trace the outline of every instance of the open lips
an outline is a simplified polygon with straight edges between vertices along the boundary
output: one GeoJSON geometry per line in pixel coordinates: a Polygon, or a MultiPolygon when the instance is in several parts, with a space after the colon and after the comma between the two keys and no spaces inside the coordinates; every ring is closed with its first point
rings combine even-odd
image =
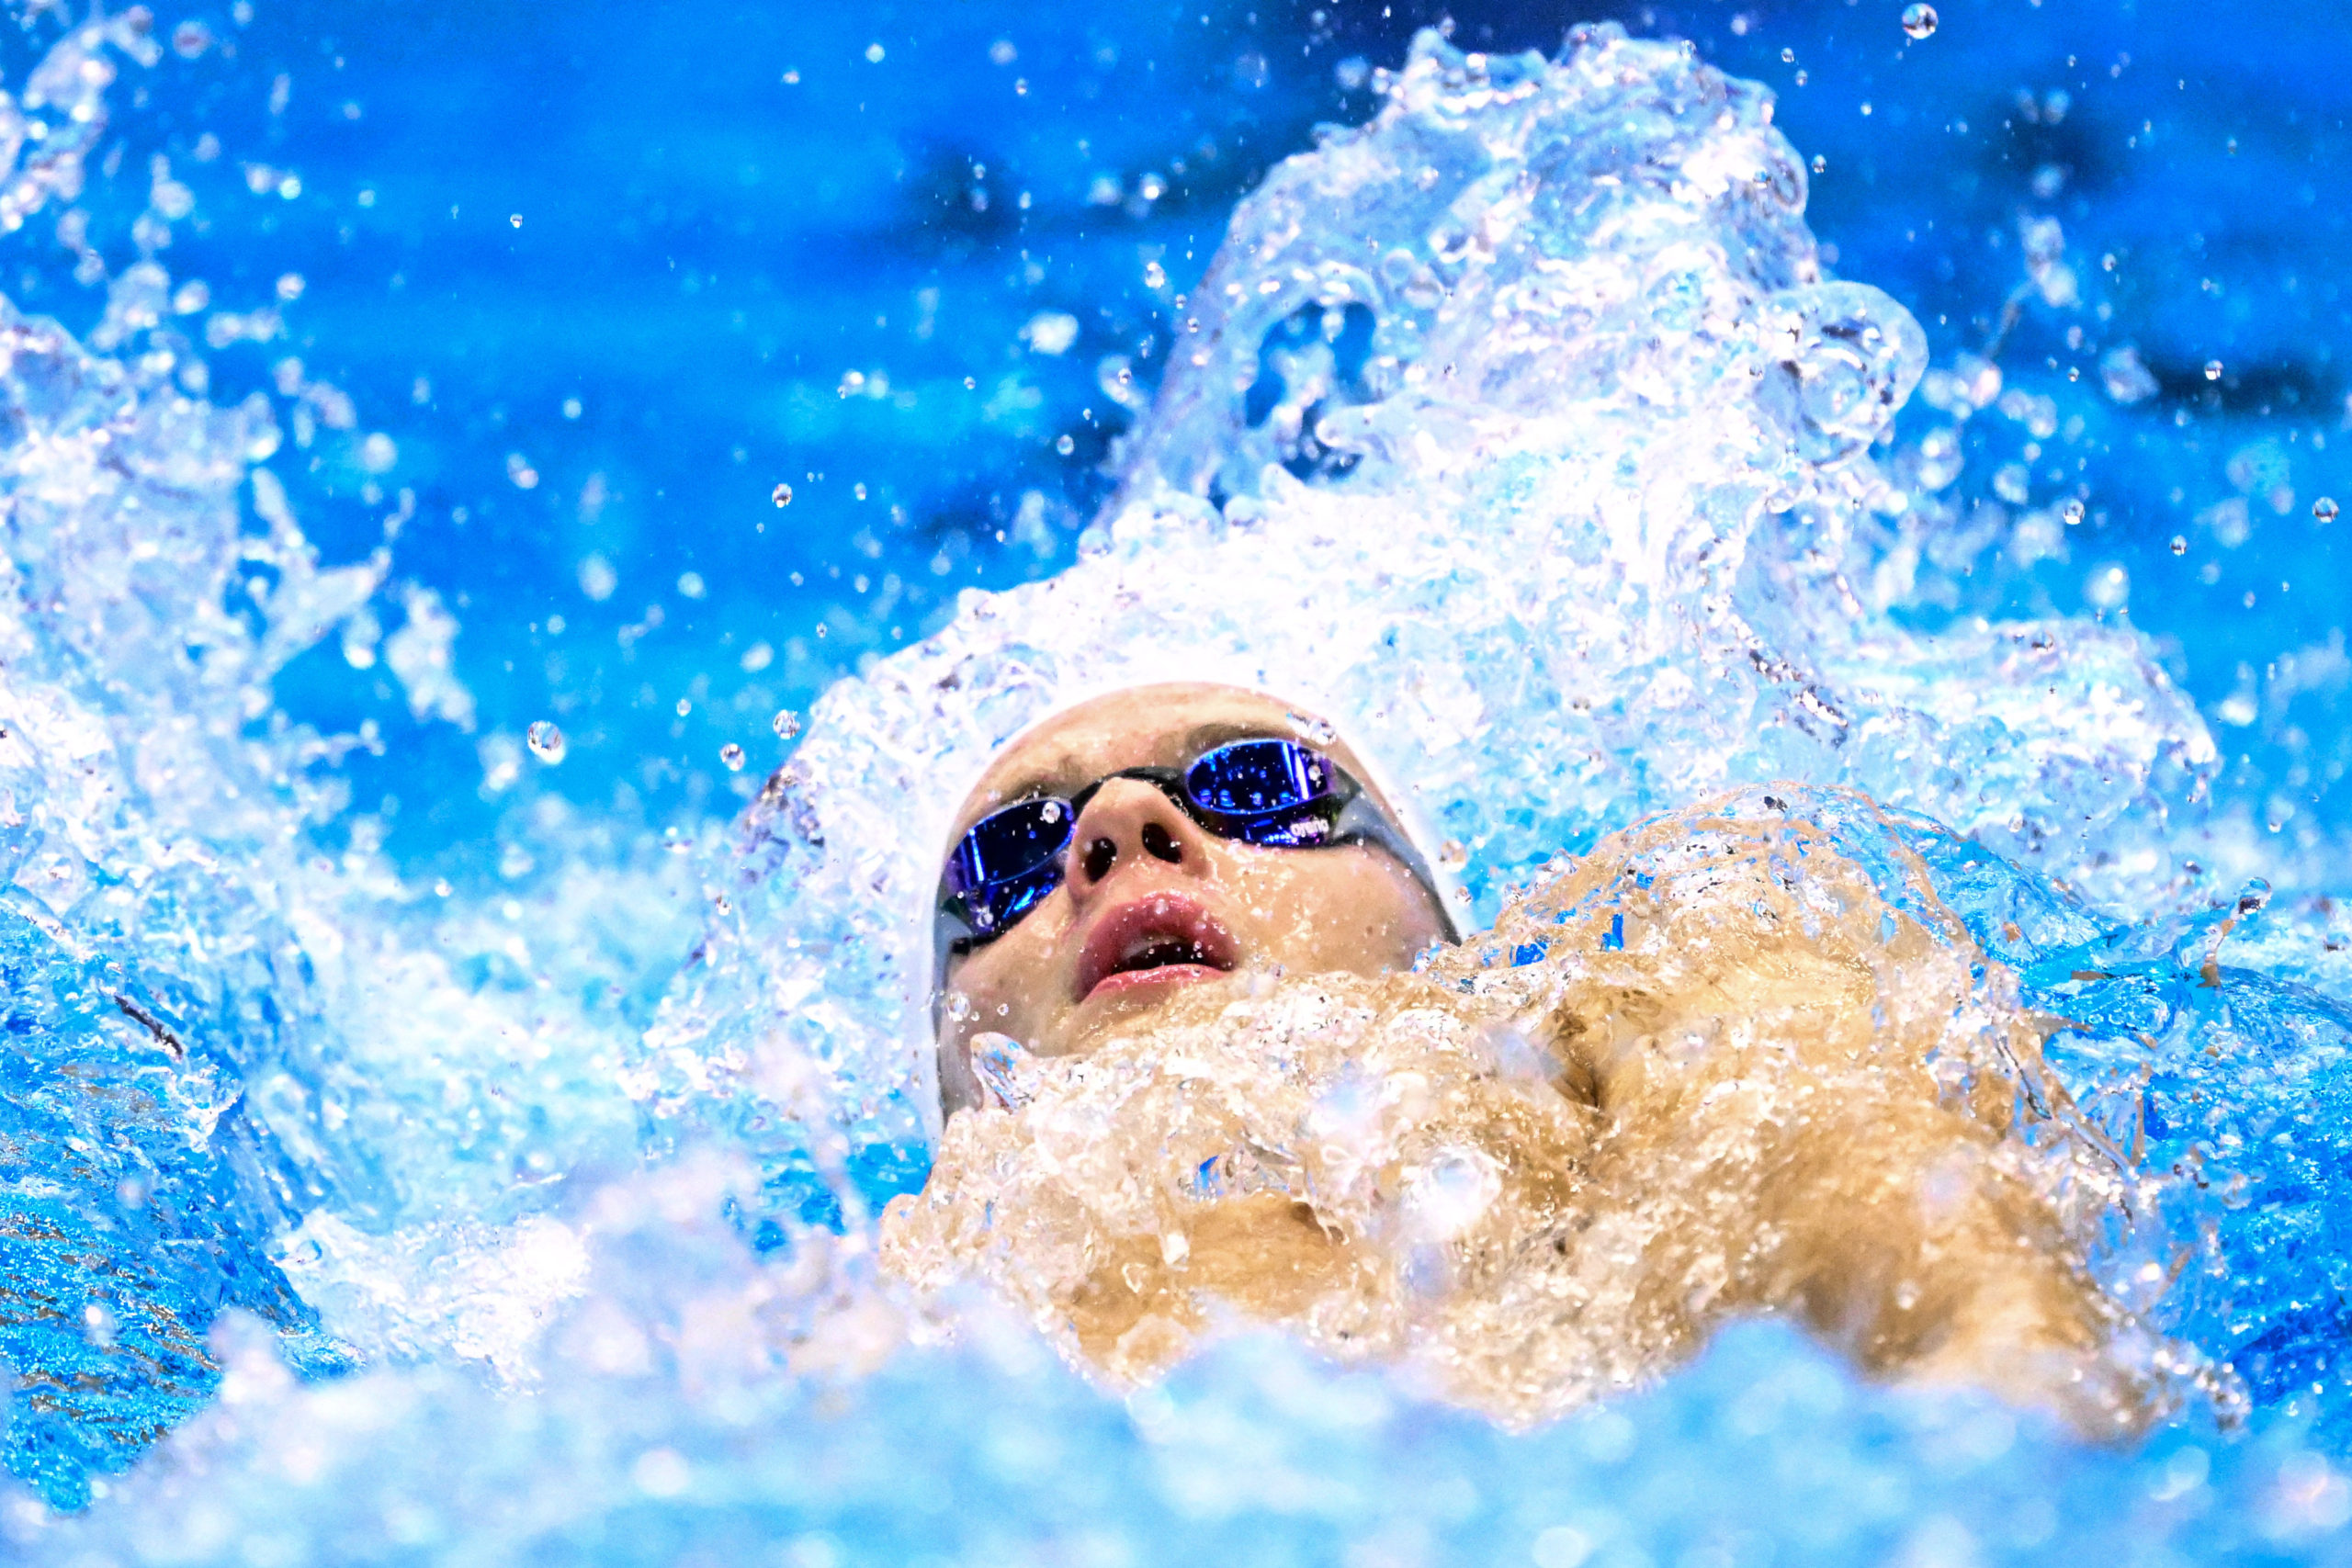
{"type": "Polygon", "coordinates": [[[1081,951],[1074,989],[1079,1001],[1118,995],[1157,986],[1186,984],[1232,971],[1238,960],[1233,938],[1198,903],[1182,894],[1149,894],[1109,911],[1095,924],[1081,951]]]}

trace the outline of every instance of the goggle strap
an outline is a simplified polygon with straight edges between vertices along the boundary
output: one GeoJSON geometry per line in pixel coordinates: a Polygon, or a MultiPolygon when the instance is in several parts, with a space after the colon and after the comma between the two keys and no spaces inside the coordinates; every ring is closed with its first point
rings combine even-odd
{"type": "Polygon", "coordinates": [[[1430,895],[1449,940],[1458,944],[1463,936],[1428,861],[1404,833],[1402,827],[1376,806],[1368,792],[1360,788],[1340,813],[1334,825],[1331,843],[1367,842],[1378,846],[1398,861],[1430,895]]]}

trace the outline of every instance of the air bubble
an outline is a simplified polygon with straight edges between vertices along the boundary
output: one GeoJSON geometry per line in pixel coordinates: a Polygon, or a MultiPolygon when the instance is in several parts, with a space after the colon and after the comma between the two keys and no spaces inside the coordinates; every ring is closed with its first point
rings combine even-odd
{"type": "Polygon", "coordinates": [[[802,719],[798,714],[787,707],[777,710],[772,721],[773,730],[779,739],[788,740],[797,736],[802,729],[802,719]]]}
{"type": "Polygon", "coordinates": [[[1826,174],[1827,166],[1826,156],[1817,153],[1813,158],[1811,164],[1812,172],[1816,175],[1826,174]]]}
{"type": "Polygon", "coordinates": [[[528,750],[543,761],[552,765],[564,760],[568,748],[566,739],[559,728],[551,721],[540,720],[527,726],[526,738],[528,750]]]}
{"type": "Polygon", "coordinates": [[[2070,499],[2062,505],[2061,513],[2066,525],[2078,525],[2083,522],[2086,513],[2085,504],[2079,500],[2070,499]]]}
{"type": "Polygon", "coordinates": [[[721,746],[719,752],[720,761],[731,772],[740,772],[745,764],[745,753],[739,744],[729,742],[721,746]]]}
{"type": "Polygon", "coordinates": [[[2185,555],[2188,547],[2188,541],[2184,536],[2176,534],[2170,541],[2171,551],[2177,557],[2185,555]]]}
{"type": "Polygon", "coordinates": [[[2208,381],[2219,381],[2223,372],[2223,363],[2218,359],[2208,360],[2203,368],[2203,374],[2208,381]]]}
{"type": "Polygon", "coordinates": [[[774,488],[771,498],[775,505],[779,508],[786,507],[792,502],[793,491],[789,484],[780,482],[774,488]]]}
{"type": "Polygon", "coordinates": [[[1915,3],[1906,7],[1901,16],[1901,24],[1904,31],[1913,39],[1925,39],[1936,32],[1940,22],[1938,14],[1932,6],[1922,3],[1915,3]]]}
{"type": "Polygon", "coordinates": [[[1064,434],[1058,437],[1056,443],[1056,449],[1060,456],[1069,457],[1075,452],[1075,441],[1069,434],[1064,434]]]}
{"type": "Polygon", "coordinates": [[[2337,502],[2331,497],[2323,496],[2313,502],[2312,513],[2316,522],[2322,525],[2333,523],[2340,513],[2337,502]]]}

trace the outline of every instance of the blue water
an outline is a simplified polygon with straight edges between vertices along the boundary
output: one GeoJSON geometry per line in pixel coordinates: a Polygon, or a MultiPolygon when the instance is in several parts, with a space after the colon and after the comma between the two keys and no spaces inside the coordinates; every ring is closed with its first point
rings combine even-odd
{"type": "MultiPolygon", "coordinates": [[[[395,439],[417,506],[398,566],[466,612],[458,655],[489,732],[572,714],[566,767],[529,784],[604,807],[624,784],[656,826],[745,785],[717,764],[729,739],[772,761],[774,707],[802,707],[831,677],[940,623],[952,588],[1051,570],[1103,494],[1106,443],[1132,420],[1095,382],[1102,356],[1127,353],[1145,390],[1159,379],[1173,296],[1198,278],[1236,198],[1321,122],[1362,119],[1372,95],[1340,85],[1344,62],[1391,64],[1442,6],[1344,4],[1147,7],[1057,15],[1026,7],[662,7],[616,18],[514,4],[424,18],[405,6],[260,6],[248,28],[209,18],[238,48],[140,73],[149,107],[119,117],[133,152],[89,202],[119,258],[150,148],[187,149],[209,128],[227,149],[214,164],[173,163],[200,203],[168,259],[239,311],[267,302],[281,274],[305,280],[284,341],[211,355],[217,401],[234,402],[290,351],[395,439]],[[1042,310],[1072,312],[1085,335],[1059,356],[1024,353],[1019,329],[1042,310]],[[594,553],[612,563],[617,585],[601,604],[579,592],[578,563],[594,553]],[[300,197],[253,196],[244,164],[295,172],[300,197]],[[887,372],[890,396],[836,396],[850,370],[887,372]],[[599,473],[605,503],[582,525],[582,491],[599,473]],[[741,658],[764,641],[777,659],[748,678],[741,658]],[[527,491],[506,477],[511,452],[540,477],[527,491]],[[1046,528],[1011,527],[1033,491],[1046,528]],[[618,644],[659,604],[661,625],[618,644]],[[1147,250],[1170,281],[1145,288],[1147,250]],[[1123,204],[1089,200],[1106,177],[1123,204]]],[[[1555,49],[1569,22],[1602,16],[1697,42],[1708,60],[1779,93],[1778,125],[1825,165],[1807,211],[1841,272],[1894,293],[1927,328],[1937,364],[1985,346],[2021,274],[2018,211],[2052,213],[2105,320],[2028,309],[2001,355],[2011,377],[2049,381],[2135,343],[2164,389],[2127,412],[2085,398],[2094,532],[2067,563],[1968,575],[1965,601],[1919,611],[2081,606],[2088,557],[2131,571],[2130,613],[2211,713],[2252,678],[2260,720],[2223,730],[2249,760],[2232,784],[2254,812],[2275,792],[2306,822],[2341,823],[2344,756],[2317,690],[2266,698],[2272,660],[2327,638],[2346,579],[2342,536],[2312,525],[2310,502],[2344,491],[2343,399],[2346,124],[2334,91],[2348,24],[2330,6],[1951,4],[1931,39],[1905,39],[1886,0],[1815,6],[1463,7],[1463,47],[1555,49]],[[2218,549],[2195,517],[2242,494],[2229,459],[2273,445],[2294,502],[2282,514],[2255,497],[2247,545],[2218,549]],[[2056,91],[2069,101],[2055,125],[2026,115],[2056,91]],[[2049,199],[2032,192],[2044,167],[2065,176],[2049,199]]],[[[394,683],[352,680],[328,648],[280,682],[291,710],[344,729],[375,718],[392,754],[354,761],[360,800],[400,797],[392,849],[490,876],[484,802],[414,781],[475,770],[473,737],[412,718],[394,683]]],[[[349,460],[288,474],[329,558],[362,556],[381,532],[349,460]]],[[[27,246],[21,303],[76,324],[95,313],[93,294],[27,246]]],[[[2021,427],[1988,419],[1969,427],[1972,494],[2023,446],[2021,427]]]]}
{"type": "MultiPolygon", "coordinates": [[[[1804,218],[1831,272],[1885,290],[1923,329],[1928,374],[1878,454],[1912,506],[1855,511],[1850,642],[1805,588],[1801,544],[1758,543],[1742,611],[1860,717],[1932,712],[1849,745],[1805,732],[1760,679],[1686,733],[1618,682],[1593,721],[1612,773],[1577,785],[1510,723],[1575,724],[1490,659],[1468,683],[1490,721],[1384,719],[1381,753],[1428,776],[1485,910],[1525,866],[1694,790],[1699,756],[1866,785],[1968,832],[1922,830],[1942,893],[2072,1032],[2052,1055],[2088,1083],[2147,1074],[2155,1140],[2216,1174],[2181,1210],[2205,1250],[2163,1321],[2239,1369],[2253,1415],[2226,1433],[2203,1416],[2112,1454],[1975,1402],[1872,1391],[1781,1329],[1742,1328],[1664,1388],[1522,1438],[1264,1340],[1232,1343],[1123,1407],[977,1305],[963,1345],[875,1353],[861,1209],[921,1179],[885,998],[892,914],[844,912],[902,870],[888,770],[983,750],[1020,712],[983,713],[942,737],[893,705],[889,673],[1009,666],[1126,645],[1120,622],[1010,646],[956,609],[957,590],[1068,580],[1010,612],[1075,619],[1119,571],[1139,594],[1137,669],[1189,626],[1230,666],[1249,639],[1216,619],[1230,543],[1091,535],[1238,202],[1325,122],[1359,123],[1433,8],[1356,4],[1050,14],[1033,7],[300,9],[171,15],[119,31],[86,180],[10,235],[0,292],[77,338],[13,337],[8,716],[34,760],[9,757],[5,1309],[10,1541],[49,1561],[684,1561],[756,1551],[787,1561],[2007,1561],[2074,1549],[2139,1562],[2344,1554],[2343,1118],[2347,1011],[2346,529],[2314,504],[2352,498],[2340,73],[2352,27],[2333,8],[1953,4],[1914,42],[1892,6],[1459,8],[1457,48],[1556,51],[1567,23],[1610,17],[1775,94],[1771,123],[1812,166],[1804,218]],[[2004,655],[1962,651],[1977,616],[2050,623],[2052,714],[1953,717],[2004,655]],[[793,747],[770,720],[944,627],[950,642],[838,694],[808,730],[808,799],[727,826],[793,747]],[[2143,653],[2187,700],[2139,739],[2069,730],[2143,653]],[[210,299],[156,314],[187,336],[170,364],[122,313],[141,249],[210,299]],[[2277,888],[2199,985],[2211,934],[2251,875],[2277,888]],[[830,1076],[818,1100],[775,1077],[763,1018],[830,1076]],[[1961,418],[1973,357],[1998,365],[2008,399],[1961,418]],[[141,236],[163,156],[191,206],[141,236]],[[562,728],[560,765],[524,746],[535,721],[562,728]]],[[[1329,592],[1254,656],[1287,670],[1317,627],[1383,626],[1399,660],[1498,649],[1550,677],[1544,611],[1506,633],[1471,616],[1541,560],[1578,565],[1577,534],[1542,532],[1544,461],[1525,454],[1442,492],[1474,517],[1385,603],[1329,592]]],[[[1312,346],[1287,313],[1238,348],[1260,383],[1214,457],[1259,438],[1283,355],[1312,346]]],[[[28,15],[0,57],[12,94],[68,24],[28,15]]],[[[1646,647],[1611,667],[1651,675],[1679,657],[1646,647]]]]}

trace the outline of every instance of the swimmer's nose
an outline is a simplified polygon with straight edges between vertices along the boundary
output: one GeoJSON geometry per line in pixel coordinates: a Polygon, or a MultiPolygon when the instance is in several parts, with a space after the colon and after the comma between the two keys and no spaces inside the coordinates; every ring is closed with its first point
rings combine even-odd
{"type": "Polygon", "coordinates": [[[1141,863],[1197,875],[1207,870],[1200,829],[1159,790],[1139,780],[1113,780],[1095,795],[1075,826],[1067,880],[1073,898],[1082,905],[1094,890],[1118,874],[1121,867],[1141,863]]]}

